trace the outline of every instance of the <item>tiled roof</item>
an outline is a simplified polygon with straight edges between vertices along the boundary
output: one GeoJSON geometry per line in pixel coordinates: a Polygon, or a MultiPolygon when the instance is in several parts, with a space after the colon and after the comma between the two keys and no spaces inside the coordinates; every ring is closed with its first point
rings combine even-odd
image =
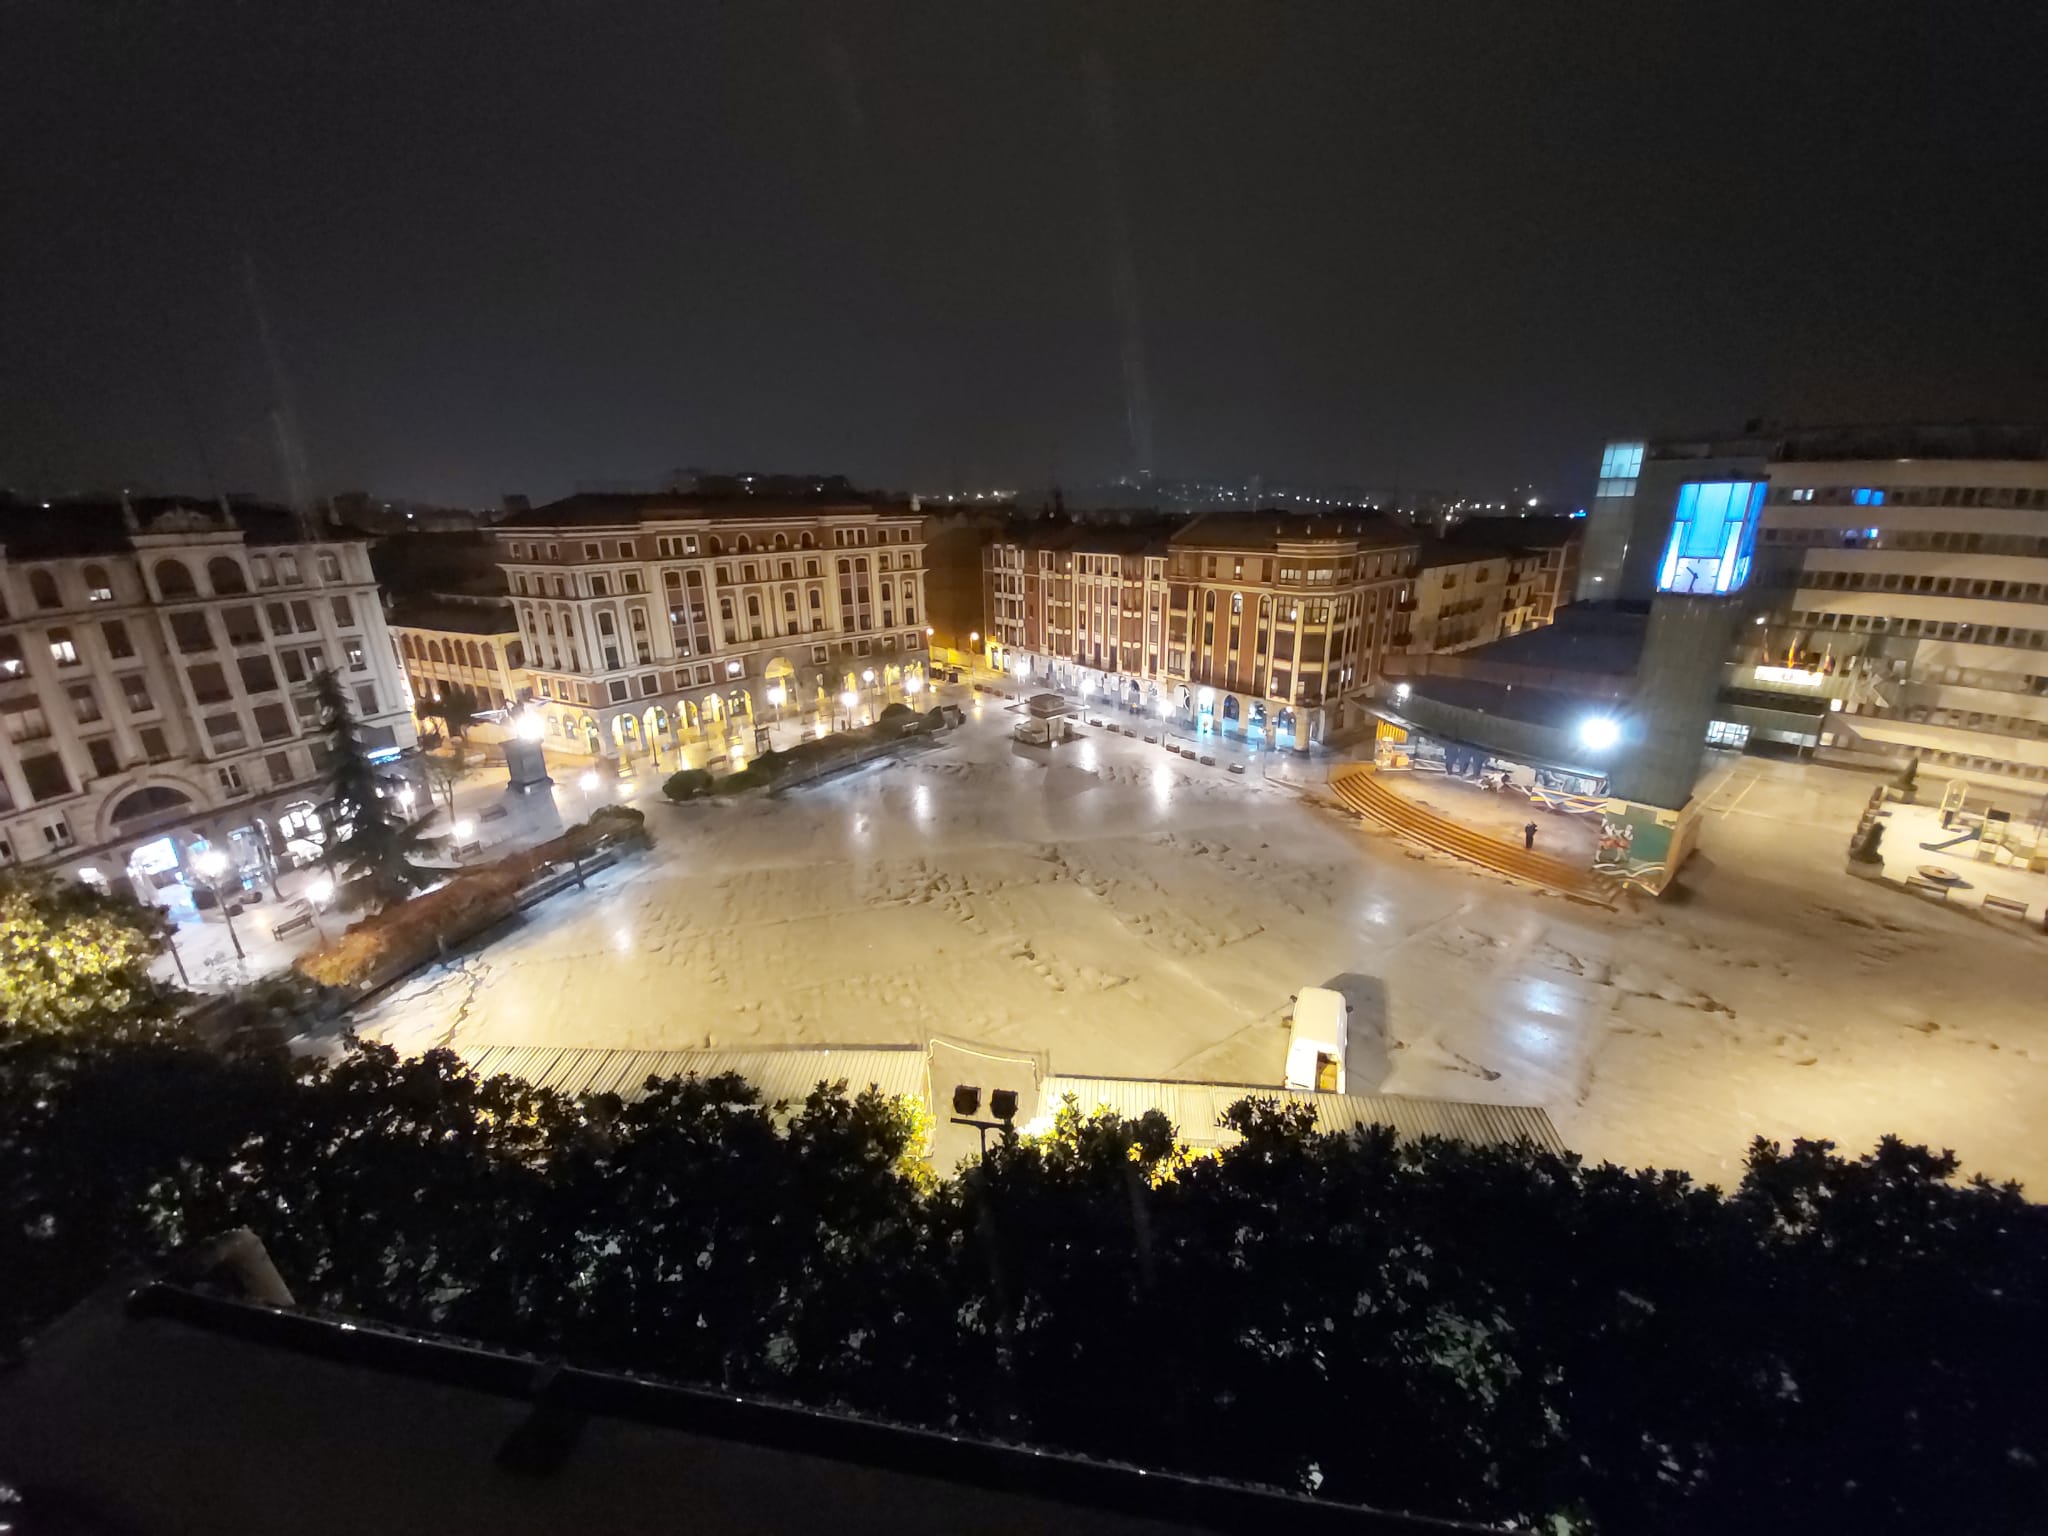
{"type": "MultiPolygon", "coordinates": [[[[80,497],[43,503],[0,497],[0,542],[11,559],[59,558],[96,554],[119,554],[132,550],[132,537],[119,498],[80,497]]],[[[229,514],[249,545],[307,543],[297,517],[287,508],[244,500],[230,501],[229,514]]],[[[170,531],[157,526],[179,514],[220,522],[219,503],[186,497],[132,497],[129,504],[141,533],[170,531]]],[[[315,539],[360,537],[316,528],[315,539]]]]}
{"type": "Polygon", "coordinates": [[[1201,514],[1172,536],[1174,547],[1250,549],[1276,549],[1280,543],[1313,540],[1341,540],[1371,547],[1395,547],[1419,543],[1419,534],[1391,520],[1371,514],[1315,515],[1278,511],[1252,513],[1214,512],[1201,514]]]}
{"type": "Polygon", "coordinates": [[[686,493],[583,493],[511,514],[495,525],[496,531],[513,532],[532,528],[633,526],[643,522],[670,519],[702,519],[740,521],[816,518],[833,514],[915,516],[907,503],[880,498],[849,500],[843,495],[805,499],[702,495],[686,493]]]}
{"type": "Polygon", "coordinates": [[[464,603],[437,601],[431,598],[403,598],[393,604],[386,618],[390,627],[481,635],[515,634],[519,626],[510,601],[464,603]]]}

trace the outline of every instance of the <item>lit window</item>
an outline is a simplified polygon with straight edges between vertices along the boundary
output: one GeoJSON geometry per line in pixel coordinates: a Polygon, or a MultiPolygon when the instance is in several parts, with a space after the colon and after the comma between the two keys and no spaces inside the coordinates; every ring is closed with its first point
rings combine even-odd
{"type": "Polygon", "coordinates": [[[1658,578],[1658,590],[1691,593],[1728,593],[1742,588],[1748,575],[1764,488],[1762,482],[1688,482],[1680,487],[1672,527],[1658,578]]]}

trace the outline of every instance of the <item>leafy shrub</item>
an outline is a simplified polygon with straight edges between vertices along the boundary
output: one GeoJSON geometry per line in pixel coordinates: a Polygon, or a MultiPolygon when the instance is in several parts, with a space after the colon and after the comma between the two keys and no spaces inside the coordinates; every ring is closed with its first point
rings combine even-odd
{"type": "Polygon", "coordinates": [[[915,712],[912,707],[899,701],[887,705],[878,715],[878,723],[900,722],[911,718],[915,712]]]}
{"type": "Polygon", "coordinates": [[[789,752],[771,750],[758,755],[750,766],[750,771],[759,778],[771,781],[781,776],[789,770],[794,760],[789,752]]]}
{"type": "Polygon", "coordinates": [[[729,774],[716,781],[710,793],[716,795],[728,795],[737,794],[766,783],[768,779],[757,775],[752,768],[744,768],[729,774]]]}
{"type": "Polygon", "coordinates": [[[705,769],[685,768],[671,775],[662,785],[662,793],[672,801],[680,802],[695,798],[707,792],[712,786],[712,775],[705,769]]]}
{"type": "Polygon", "coordinates": [[[634,807],[620,804],[608,804],[597,809],[585,824],[600,832],[608,841],[634,835],[643,830],[645,825],[645,814],[634,807]]]}

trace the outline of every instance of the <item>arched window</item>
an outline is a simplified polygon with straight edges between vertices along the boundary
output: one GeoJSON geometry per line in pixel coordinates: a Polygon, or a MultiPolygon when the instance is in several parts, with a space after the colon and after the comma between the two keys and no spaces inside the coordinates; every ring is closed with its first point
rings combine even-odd
{"type": "Polygon", "coordinates": [[[891,569],[891,558],[889,554],[883,553],[878,558],[878,565],[880,570],[886,571],[891,569]]]}
{"type": "Polygon", "coordinates": [[[837,561],[838,573],[842,576],[850,575],[851,570],[851,564],[849,560],[842,558],[837,561]]]}
{"type": "Polygon", "coordinates": [[[750,540],[747,535],[742,535],[737,538],[735,547],[737,553],[747,553],[751,548],[750,540]]]}
{"type": "Polygon", "coordinates": [[[403,654],[408,657],[417,657],[417,651],[414,637],[408,633],[401,635],[401,649],[403,654]]]}
{"type": "Polygon", "coordinates": [[[707,552],[714,556],[724,553],[722,542],[717,536],[710,536],[707,542],[707,552]]]}
{"type": "Polygon", "coordinates": [[[673,568],[664,572],[663,579],[665,589],[672,592],[679,591],[682,585],[681,574],[673,568]]]}
{"type": "Polygon", "coordinates": [[[475,642],[467,642],[466,650],[468,665],[473,669],[480,669],[482,665],[479,649],[475,642]]]}
{"type": "Polygon", "coordinates": [[[48,570],[36,569],[30,573],[29,583],[31,595],[37,607],[44,609],[56,609],[62,605],[54,578],[48,570]]]}
{"type": "Polygon", "coordinates": [[[773,539],[773,549],[777,551],[787,550],[788,546],[786,536],[778,532],[773,539]]]}
{"type": "Polygon", "coordinates": [[[784,580],[794,579],[795,570],[794,563],[789,561],[782,561],[779,567],[779,575],[784,580]]]}
{"type": "Polygon", "coordinates": [[[208,564],[207,571],[210,584],[216,595],[237,594],[248,592],[247,581],[239,564],[231,558],[223,555],[212,558],[208,564]]]}
{"type": "Polygon", "coordinates": [[[196,588],[190,572],[182,562],[174,558],[166,558],[157,562],[153,573],[158,590],[164,597],[184,597],[196,595],[196,588]]]}
{"type": "Polygon", "coordinates": [[[95,563],[83,566],[82,573],[87,589],[88,601],[94,603],[111,601],[113,597],[110,578],[106,567],[95,563]]]}
{"type": "Polygon", "coordinates": [[[481,647],[481,665],[484,669],[495,671],[497,664],[495,650],[489,643],[484,643],[481,647]]]}
{"type": "Polygon", "coordinates": [[[430,639],[427,643],[427,660],[438,664],[443,662],[444,658],[442,647],[438,640],[430,639]]]}
{"type": "Polygon", "coordinates": [[[814,541],[813,536],[808,530],[800,535],[800,548],[805,549],[810,549],[814,547],[814,541]]]}

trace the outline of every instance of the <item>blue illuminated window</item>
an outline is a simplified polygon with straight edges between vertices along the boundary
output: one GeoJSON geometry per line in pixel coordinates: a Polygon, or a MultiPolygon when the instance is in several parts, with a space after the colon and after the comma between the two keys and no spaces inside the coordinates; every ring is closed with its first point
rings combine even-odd
{"type": "Polygon", "coordinates": [[[1764,490],[1763,482],[1688,482],[1680,487],[1672,527],[1658,578],[1658,590],[1691,593],[1728,593],[1742,588],[1749,572],[1764,490]]]}
{"type": "Polygon", "coordinates": [[[1852,497],[1853,504],[1860,506],[1880,506],[1885,504],[1886,493],[1883,489],[1863,488],[1855,488],[1852,497]]]}

